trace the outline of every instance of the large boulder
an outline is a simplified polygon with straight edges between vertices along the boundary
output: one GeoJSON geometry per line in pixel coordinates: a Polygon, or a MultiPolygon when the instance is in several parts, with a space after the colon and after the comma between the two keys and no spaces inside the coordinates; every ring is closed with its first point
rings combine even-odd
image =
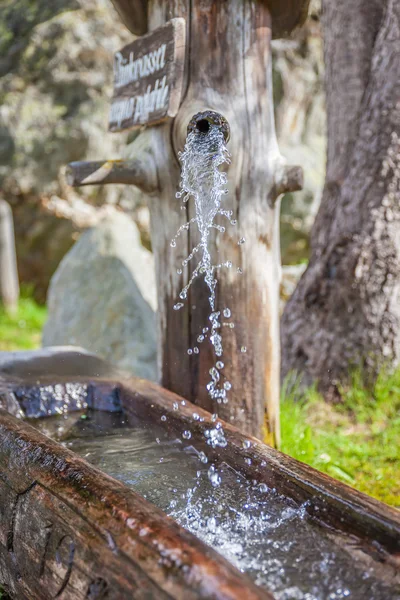
{"type": "Polygon", "coordinates": [[[49,316],[43,332],[43,346],[70,345],[81,346],[119,367],[135,375],[153,380],[157,380],[155,311],[156,307],[155,272],[152,254],[141,245],[139,232],[134,222],[127,215],[110,208],[107,216],[95,227],[86,230],[62,261],[51,281],[48,297],[49,316]]]}

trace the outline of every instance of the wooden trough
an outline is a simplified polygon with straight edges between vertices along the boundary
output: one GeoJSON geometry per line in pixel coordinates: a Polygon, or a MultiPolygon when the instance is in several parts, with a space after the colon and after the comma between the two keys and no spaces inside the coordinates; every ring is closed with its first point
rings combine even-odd
{"type": "MultiPolygon", "coordinates": [[[[59,412],[60,403],[67,404],[70,411],[82,410],[85,405],[98,410],[123,410],[128,419],[165,426],[171,434],[181,435],[183,430],[190,428],[194,444],[200,449],[204,443],[204,430],[215,425],[210,414],[188,402],[177,411],[172,407],[181,397],[148,381],[125,377],[95,357],[72,350],[48,350],[0,357],[0,582],[13,597],[20,599],[181,598],[252,599],[273,597],[269,592],[258,587],[217,553],[186,531],[152,504],[16,416],[59,412]],[[194,410],[205,420],[194,420],[194,410]],[[164,423],[160,420],[161,414],[168,417],[164,423]]],[[[207,445],[207,454],[217,463],[225,463],[251,480],[263,482],[299,504],[306,502],[308,515],[349,552],[349,560],[376,565],[381,580],[392,589],[400,583],[400,516],[399,512],[241,433],[233,426],[223,423],[228,445],[214,451],[207,445]],[[245,439],[252,441],[250,449],[242,449],[245,439]]]]}

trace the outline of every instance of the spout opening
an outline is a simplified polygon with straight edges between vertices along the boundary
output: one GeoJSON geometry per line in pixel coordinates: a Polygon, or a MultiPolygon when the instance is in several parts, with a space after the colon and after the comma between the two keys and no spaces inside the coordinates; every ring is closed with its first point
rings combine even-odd
{"type": "Polygon", "coordinates": [[[210,129],[210,122],[206,119],[200,119],[196,124],[196,128],[199,132],[204,133],[208,133],[210,129]]]}
{"type": "Polygon", "coordinates": [[[194,115],[190,121],[187,129],[188,133],[193,132],[199,134],[207,134],[211,131],[211,126],[216,126],[223,134],[226,142],[228,142],[230,137],[230,129],[228,121],[219,113],[212,111],[204,111],[194,115]]]}

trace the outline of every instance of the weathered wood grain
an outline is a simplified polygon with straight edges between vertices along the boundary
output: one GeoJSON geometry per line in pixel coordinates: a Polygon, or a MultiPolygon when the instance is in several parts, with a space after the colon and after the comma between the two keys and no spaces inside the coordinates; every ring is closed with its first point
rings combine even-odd
{"type": "Polygon", "coordinates": [[[135,598],[144,600],[173,598],[185,600],[206,599],[263,599],[273,598],[267,592],[258,588],[215,552],[180,527],[158,509],[120,483],[93,467],[62,446],[50,440],[27,424],[0,409],[0,581],[17,600],[46,600],[60,597],[66,600],[135,598]]]}
{"type": "MultiPolygon", "coordinates": [[[[186,24],[186,34],[181,29],[180,40],[186,39],[187,50],[184,57],[178,43],[174,48],[180,55],[172,60],[181,70],[180,84],[174,83],[171,88],[176,95],[172,114],[178,113],[174,122],[167,122],[140,135],[127,151],[126,158],[134,163],[132,182],[145,191],[152,190],[154,198],[150,204],[152,246],[156,262],[158,295],[159,367],[161,384],[213,412],[218,412],[228,421],[274,445],[279,445],[279,401],[280,353],[279,309],[280,259],[279,218],[281,194],[299,189],[303,181],[300,167],[288,167],[279,152],[274,128],[270,45],[272,20],[266,3],[255,0],[233,0],[215,3],[210,0],[149,0],[147,7],[149,26],[153,33],[123,50],[126,56],[138,46],[141,52],[158,52],[160,33],[167,22],[186,24]],[[209,108],[224,115],[230,124],[232,135],[230,145],[232,163],[228,171],[229,196],[225,207],[232,211],[239,226],[211,239],[211,254],[223,263],[231,261],[235,267],[227,271],[220,270],[217,292],[217,310],[230,307],[236,328],[224,332],[226,375],[233,386],[228,405],[219,405],[209,397],[206,389],[210,369],[216,361],[211,346],[203,346],[199,354],[187,354],[208,322],[209,307],[207,290],[200,277],[193,285],[184,308],[179,311],[172,310],[180,291],[188,282],[196,265],[191,262],[181,275],[177,270],[179,264],[199,241],[195,228],[182,233],[176,251],[171,250],[170,243],[178,228],[194,216],[194,208],[190,202],[181,211],[176,197],[181,175],[176,153],[183,148],[187,125],[193,115],[209,108]],[[144,144],[152,161],[148,175],[137,172],[136,164],[144,144]],[[244,237],[245,244],[238,246],[237,241],[244,237]]],[[[274,19],[283,18],[289,30],[308,6],[306,0],[289,0],[281,6],[273,2],[274,19]]],[[[90,183],[108,179],[93,173],[90,164],[88,170],[90,183]]],[[[71,179],[78,185],[89,181],[78,174],[71,179]]],[[[116,94],[132,92],[128,85],[116,94]]],[[[133,123],[128,119],[119,125],[129,126],[133,123]]]]}
{"type": "Polygon", "coordinates": [[[148,28],[147,9],[147,0],[111,0],[122,21],[129,30],[136,35],[142,35],[146,33],[148,28]]]}
{"type": "MultiPolygon", "coordinates": [[[[258,0],[267,6],[272,16],[272,35],[274,39],[288,36],[292,30],[301,25],[305,21],[310,0],[258,0]]],[[[147,13],[149,0],[112,0],[122,20],[128,29],[137,35],[141,35],[147,31],[148,24],[147,13]]],[[[246,0],[242,0],[244,5],[246,0]]]]}
{"type": "Polygon", "coordinates": [[[143,169],[143,165],[139,160],[135,161],[115,160],[106,160],[102,161],[81,161],[69,163],[67,167],[66,174],[67,183],[74,187],[98,184],[119,184],[134,185],[146,192],[150,193],[155,190],[154,182],[151,181],[150,172],[148,168],[143,169]]]}
{"type": "Polygon", "coordinates": [[[280,193],[299,188],[301,177],[300,168],[287,169],[277,146],[273,114],[270,43],[271,35],[271,15],[263,2],[236,0],[215,3],[209,0],[150,0],[148,6],[149,25],[152,30],[173,16],[183,17],[187,25],[187,62],[185,70],[185,94],[175,122],[153,129],[151,143],[159,177],[159,201],[150,204],[153,249],[156,259],[159,315],[161,381],[163,385],[212,412],[218,412],[224,419],[261,438],[265,435],[271,444],[279,444],[279,372],[280,368],[279,315],[280,250],[279,229],[280,193]],[[180,172],[175,153],[183,147],[187,125],[193,114],[208,109],[221,113],[229,121],[231,132],[230,150],[233,160],[228,170],[228,194],[224,206],[232,211],[238,223],[236,228],[228,226],[225,234],[216,233],[211,242],[211,254],[221,262],[232,261],[234,268],[220,271],[217,292],[217,310],[230,307],[236,328],[223,330],[225,374],[233,386],[228,405],[219,405],[208,397],[206,386],[209,380],[209,370],[215,362],[211,347],[204,344],[199,354],[187,355],[187,349],[192,348],[208,321],[209,310],[207,289],[200,277],[194,284],[184,308],[174,312],[173,306],[182,287],[187,284],[195,266],[190,263],[181,276],[176,269],[199,240],[195,228],[181,235],[175,251],[171,249],[170,242],[177,229],[195,215],[191,201],[185,210],[180,210],[175,195],[179,185],[180,172]],[[239,247],[237,240],[245,238],[245,243],[239,247]]]}
{"type": "Polygon", "coordinates": [[[158,123],[176,115],[180,104],[182,89],[184,56],[185,52],[185,24],[183,19],[175,18],[163,26],[127,45],[116,53],[114,59],[114,93],[111,103],[109,122],[109,130],[115,132],[158,123]]]}

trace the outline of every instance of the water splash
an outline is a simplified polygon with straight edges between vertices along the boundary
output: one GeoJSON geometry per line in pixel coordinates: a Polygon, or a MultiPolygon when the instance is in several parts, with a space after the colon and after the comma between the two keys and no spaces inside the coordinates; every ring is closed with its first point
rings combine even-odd
{"type": "MultiPolygon", "coordinates": [[[[227,392],[232,388],[231,384],[222,373],[225,364],[220,360],[223,354],[223,341],[221,333],[222,325],[234,327],[234,323],[221,322],[231,317],[231,310],[226,306],[221,313],[216,306],[217,270],[224,268],[232,268],[231,261],[215,264],[212,259],[210,249],[210,236],[214,230],[224,233],[226,227],[215,222],[219,215],[233,225],[237,224],[233,217],[233,211],[227,210],[223,207],[223,198],[227,192],[227,176],[220,169],[221,165],[230,163],[230,155],[227,148],[224,133],[220,126],[207,121],[206,131],[202,133],[198,128],[188,134],[183,152],[179,155],[182,165],[180,189],[175,196],[182,199],[183,208],[192,196],[195,204],[195,216],[180,227],[171,242],[171,247],[176,247],[179,236],[192,226],[197,227],[200,235],[200,241],[182,262],[182,267],[187,267],[191,261],[197,259],[197,263],[188,282],[178,294],[181,301],[187,300],[189,289],[197,278],[203,276],[208,290],[208,299],[210,308],[209,323],[197,337],[197,343],[201,344],[205,339],[209,338],[214,350],[216,363],[210,370],[211,380],[206,386],[210,397],[218,403],[228,403],[227,392]]],[[[227,446],[227,441],[221,424],[217,423],[215,427],[206,431],[206,441],[212,448],[227,446]]],[[[213,464],[208,468],[208,479],[214,488],[220,485],[222,478],[213,464]]],[[[189,355],[198,354],[200,349],[196,346],[187,350],[189,355]]],[[[184,305],[179,300],[174,306],[174,310],[180,310],[184,305]]],[[[204,453],[203,462],[209,460],[204,453]]],[[[240,239],[239,244],[244,243],[240,239]]]]}
{"type": "MultiPolygon", "coordinates": [[[[170,244],[174,248],[181,233],[188,230],[191,225],[196,226],[200,234],[200,241],[182,262],[182,266],[186,267],[196,257],[198,261],[187,284],[183,288],[179,295],[180,300],[187,299],[189,289],[197,278],[203,276],[208,290],[208,298],[210,307],[209,324],[197,338],[197,342],[202,343],[207,337],[212,345],[217,359],[223,355],[223,342],[221,332],[221,312],[216,307],[217,271],[222,268],[231,268],[233,264],[229,261],[217,264],[213,263],[210,251],[210,236],[213,230],[217,230],[221,233],[225,233],[225,227],[215,222],[216,216],[223,216],[234,226],[237,222],[232,218],[233,212],[223,208],[223,198],[226,193],[227,176],[219,167],[231,161],[223,133],[217,125],[210,123],[206,134],[192,131],[188,135],[184,149],[180,154],[182,166],[182,174],[178,198],[182,198],[183,204],[187,203],[190,197],[194,198],[196,216],[180,227],[170,244]]],[[[220,373],[222,361],[217,360],[217,365],[210,369],[211,379],[207,386],[210,397],[219,403],[227,402],[227,392],[232,386],[220,373]]],[[[231,314],[230,308],[224,308],[223,317],[229,318],[231,314]]],[[[176,311],[183,307],[183,303],[179,302],[173,306],[176,311]]],[[[190,354],[199,352],[197,346],[190,354]]]]}

